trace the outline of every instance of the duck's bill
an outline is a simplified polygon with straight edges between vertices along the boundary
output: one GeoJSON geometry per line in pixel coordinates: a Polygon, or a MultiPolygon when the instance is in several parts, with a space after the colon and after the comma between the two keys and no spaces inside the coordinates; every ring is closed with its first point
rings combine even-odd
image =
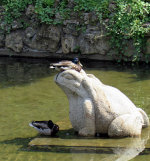
{"type": "Polygon", "coordinates": [[[55,67],[53,66],[48,67],[51,69],[55,69],[55,67]]]}
{"type": "Polygon", "coordinates": [[[79,60],[79,64],[82,68],[83,66],[79,60]]]}

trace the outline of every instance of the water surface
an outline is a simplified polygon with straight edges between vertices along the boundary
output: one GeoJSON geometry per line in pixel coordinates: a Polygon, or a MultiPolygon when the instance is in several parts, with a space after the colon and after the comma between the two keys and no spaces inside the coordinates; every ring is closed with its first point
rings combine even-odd
{"type": "MultiPolygon", "coordinates": [[[[60,160],[69,161],[71,160],[76,161],[80,160],[91,161],[131,160],[136,161],[141,160],[145,161],[150,159],[150,151],[149,130],[144,128],[141,138],[135,138],[113,139],[101,137],[99,138],[83,138],[75,136],[69,120],[69,106],[67,98],[60,88],[54,83],[53,79],[56,72],[49,70],[49,60],[44,60],[4,58],[0,58],[0,160],[13,161],[32,161],[60,160]],[[60,132],[57,138],[45,138],[49,140],[49,147],[42,146],[36,147],[32,147],[28,146],[29,142],[36,138],[40,137],[35,130],[28,126],[28,123],[33,120],[48,120],[50,119],[60,125],[60,132]]],[[[104,83],[116,87],[126,94],[137,106],[145,110],[148,115],[150,115],[150,77],[149,66],[132,67],[130,66],[113,65],[109,63],[93,62],[89,63],[83,62],[83,64],[87,73],[92,73],[104,83]]],[[[48,141],[43,139],[43,144],[48,141]]]]}

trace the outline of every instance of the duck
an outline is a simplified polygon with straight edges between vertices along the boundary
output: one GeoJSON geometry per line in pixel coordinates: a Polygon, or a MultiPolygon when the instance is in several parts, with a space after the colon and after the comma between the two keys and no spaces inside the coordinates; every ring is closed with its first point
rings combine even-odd
{"type": "Polygon", "coordinates": [[[80,62],[78,58],[74,58],[72,61],[64,60],[57,63],[54,63],[50,64],[50,68],[53,69],[57,70],[62,72],[63,71],[70,69],[76,70],[76,71],[80,72],[83,66],[80,62]]]}
{"type": "Polygon", "coordinates": [[[52,120],[48,120],[50,121],[31,121],[33,122],[29,123],[29,127],[30,126],[34,128],[42,135],[56,136],[54,135],[59,131],[59,127],[56,123],[55,125],[52,120]]]}

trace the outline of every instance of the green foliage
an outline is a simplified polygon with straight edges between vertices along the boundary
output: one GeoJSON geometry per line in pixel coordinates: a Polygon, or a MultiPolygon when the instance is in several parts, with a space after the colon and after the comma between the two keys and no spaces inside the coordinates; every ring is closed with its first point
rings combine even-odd
{"type": "Polygon", "coordinates": [[[141,0],[116,0],[116,8],[113,16],[111,17],[110,18],[109,24],[107,27],[109,34],[112,38],[111,41],[112,45],[121,56],[121,58],[122,58],[128,54],[126,53],[125,52],[126,43],[125,39],[126,40],[132,39],[136,50],[134,54],[133,52],[133,56],[132,61],[139,61],[142,55],[142,47],[145,42],[144,35],[150,31],[150,28],[145,28],[144,25],[145,23],[150,21],[150,16],[149,18],[150,10],[150,4],[145,2],[141,0]]]}
{"type": "Polygon", "coordinates": [[[7,4],[7,0],[1,0],[0,2],[0,6],[1,5],[7,4]]]}
{"type": "Polygon", "coordinates": [[[49,24],[53,21],[52,18],[54,17],[55,13],[55,9],[53,8],[54,2],[54,0],[36,0],[35,7],[35,13],[37,13],[39,18],[40,19],[42,23],[45,23],[49,24]]]}
{"type": "Polygon", "coordinates": [[[35,12],[40,20],[42,22],[40,23],[52,24],[56,25],[57,24],[61,24],[65,19],[69,18],[70,9],[66,7],[66,6],[68,2],[67,0],[62,0],[57,6],[53,5],[55,4],[55,0],[36,0],[35,3],[35,12]],[[55,19],[56,14],[59,14],[60,19],[55,19]]]}
{"type": "Polygon", "coordinates": [[[108,10],[109,0],[74,0],[75,4],[76,4],[74,8],[74,11],[78,12],[82,11],[87,12],[93,12],[93,11],[97,13],[99,16],[100,17],[104,16],[103,17],[103,18],[107,16],[106,15],[108,16],[109,11],[108,10]]]}
{"type": "Polygon", "coordinates": [[[93,8],[95,11],[95,6],[98,5],[99,2],[100,4],[101,0],[74,0],[74,1],[76,4],[75,8],[74,6],[74,11],[83,11],[81,10],[88,11],[93,11],[93,8]]]}
{"type": "Polygon", "coordinates": [[[67,4],[67,0],[62,0],[61,3],[56,6],[54,6],[55,0],[3,0],[1,3],[5,9],[5,24],[7,24],[7,29],[10,28],[10,24],[15,20],[21,18],[22,15],[23,17],[26,8],[27,8],[29,4],[31,4],[35,6],[35,13],[39,19],[41,23],[52,24],[57,24],[62,23],[62,21],[68,17],[70,12],[70,8],[69,10],[66,6],[67,4]],[[55,15],[58,14],[62,17],[61,20],[55,20],[55,15]]]}
{"type": "MultiPolygon", "coordinates": [[[[133,54],[132,61],[137,61],[141,59],[144,44],[145,42],[144,35],[150,31],[150,27],[145,27],[145,23],[150,22],[150,3],[143,0],[74,0],[74,7],[70,8],[68,6],[69,0],[61,0],[60,3],[56,4],[55,0],[1,0],[0,5],[3,5],[5,9],[5,22],[9,29],[12,22],[17,19],[18,21],[24,14],[25,10],[30,3],[35,7],[35,13],[40,21],[41,23],[52,24],[56,25],[63,23],[63,21],[67,19],[71,19],[71,13],[78,13],[78,18],[83,20],[83,13],[88,12],[92,12],[96,14],[101,24],[105,26],[107,30],[108,34],[111,38],[111,42],[112,46],[120,58],[121,59],[127,60],[129,56],[126,52],[126,48],[128,40],[132,40],[136,50],[133,54]]],[[[77,30],[82,31],[81,29],[87,27],[83,24],[79,24],[77,27],[77,30]]]]}
{"type": "Polygon", "coordinates": [[[5,18],[4,16],[5,20],[5,22],[9,27],[9,23],[10,25],[14,19],[15,20],[19,18],[20,17],[27,6],[27,5],[32,3],[32,0],[23,0],[25,1],[21,0],[6,0],[2,2],[4,3],[3,4],[5,9],[5,18]]]}
{"type": "MultiPolygon", "coordinates": [[[[115,51],[116,54],[118,55],[119,61],[122,59],[125,61],[128,60],[129,55],[126,52],[127,40],[133,40],[133,44],[135,48],[135,52],[133,53],[132,54],[132,58],[131,58],[133,62],[139,61],[142,56],[143,47],[145,42],[145,34],[149,32],[150,28],[143,25],[150,21],[150,5],[149,3],[142,0],[114,0],[116,1],[110,0],[75,0],[76,4],[75,8],[74,6],[74,11],[80,12],[83,11],[85,12],[94,11],[98,17],[100,22],[107,27],[108,34],[111,38],[110,42],[115,51]],[[113,4],[113,8],[111,9],[109,8],[109,4],[113,4]],[[110,19],[106,25],[105,22],[106,19],[110,19]]],[[[144,56],[147,57],[147,55],[144,56]]]]}

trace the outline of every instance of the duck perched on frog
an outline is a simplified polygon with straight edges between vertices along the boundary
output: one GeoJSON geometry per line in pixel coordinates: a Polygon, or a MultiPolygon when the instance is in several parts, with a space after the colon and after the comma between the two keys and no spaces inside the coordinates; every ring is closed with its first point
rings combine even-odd
{"type": "Polygon", "coordinates": [[[57,63],[54,63],[50,64],[50,68],[53,69],[57,70],[61,72],[67,70],[72,69],[77,71],[80,72],[83,66],[80,62],[78,58],[74,58],[73,61],[64,60],[57,63]]]}

